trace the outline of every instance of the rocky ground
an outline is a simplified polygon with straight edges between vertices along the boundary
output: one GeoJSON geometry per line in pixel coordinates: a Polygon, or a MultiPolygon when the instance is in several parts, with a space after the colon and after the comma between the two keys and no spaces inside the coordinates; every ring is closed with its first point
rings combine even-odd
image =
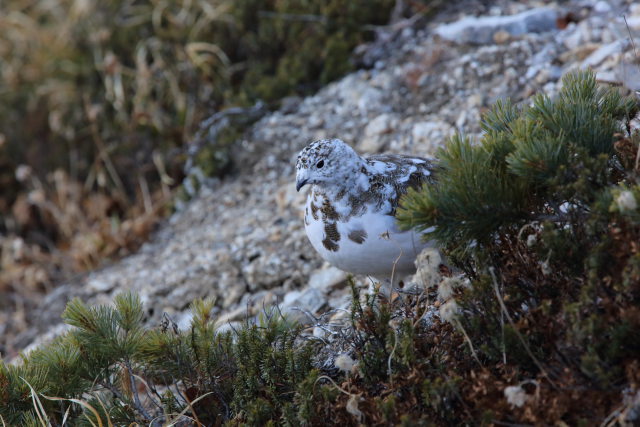
{"type": "MultiPolygon", "coordinates": [[[[59,317],[67,302],[76,296],[92,304],[110,303],[116,293],[134,289],[143,298],[150,324],[158,324],[165,312],[181,327],[188,325],[188,306],[195,297],[215,297],[220,324],[226,328],[274,303],[304,320],[348,305],[350,296],[345,274],[323,263],[309,243],[304,233],[301,208],[306,194],[294,191],[294,166],[297,153],[313,139],[338,137],[352,144],[361,152],[398,152],[432,156],[456,130],[474,138],[480,134],[479,121],[482,113],[497,100],[509,97],[519,103],[539,91],[554,95],[565,72],[591,66],[602,82],[640,90],[640,58],[635,54],[630,35],[640,44],[640,6],[628,0],[564,2],[491,2],[465,1],[428,22],[421,19],[404,20],[380,31],[379,40],[359,50],[361,61],[371,63],[373,68],[353,73],[306,99],[288,99],[283,108],[262,118],[244,136],[236,151],[236,174],[203,187],[195,197],[169,219],[145,246],[136,254],[103,269],[56,287],[30,316],[31,329],[4,343],[10,359],[21,349],[32,347],[64,329],[59,317]]],[[[358,278],[365,285],[367,278],[358,278]]]]}

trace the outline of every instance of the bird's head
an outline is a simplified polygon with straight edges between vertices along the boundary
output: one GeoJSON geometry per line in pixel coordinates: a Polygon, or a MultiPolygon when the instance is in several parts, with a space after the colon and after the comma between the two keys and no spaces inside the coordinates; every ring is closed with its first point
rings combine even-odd
{"type": "Polygon", "coordinates": [[[339,185],[337,186],[343,186],[349,183],[354,173],[358,171],[364,161],[351,147],[339,139],[325,139],[314,141],[302,150],[298,156],[296,164],[296,190],[298,191],[307,184],[313,184],[322,187],[339,185]]]}

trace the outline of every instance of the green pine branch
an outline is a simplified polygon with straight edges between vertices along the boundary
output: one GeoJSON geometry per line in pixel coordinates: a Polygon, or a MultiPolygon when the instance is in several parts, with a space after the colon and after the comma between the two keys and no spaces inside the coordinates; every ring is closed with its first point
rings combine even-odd
{"type": "MultiPolygon", "coordinates": [[[[623,125],[638,112],[638,105],[634,99],[624,97],[615,89],[599,87],[592,71],[581,71],[565,76],[559,96],[553,99],[543,95],[535,96],[532,106],[521,109],[513,106],[510,101],[499,102],[484,116],[482,126],[485,132],[478,144],[456,134],[438,154],[440,165],[436,184],[425,185],[420,191],[409,191],[403,198],[397,215],[400,227],[431,231],[425,238],[438,240],[450,248],[466,248],[472,243],[483,244],[494,241],[501,233],[519,228],[533,220],[555,219],[562,220],[566,215],[563,205],[582,206],[578,201],[582,196],[574,196],[568,189],[581,180],[581,169],[590,168],[593,176],[613,176],[617,163],[613,147],[615,135],[624,131],[623,125]],[[601,153],[607,156],[608,162],[596,161],[601,153]]],[[[590,189],[581,188],[583,194],[589,194],[602,186],[602,180],[593,180],[590,189]]]]}

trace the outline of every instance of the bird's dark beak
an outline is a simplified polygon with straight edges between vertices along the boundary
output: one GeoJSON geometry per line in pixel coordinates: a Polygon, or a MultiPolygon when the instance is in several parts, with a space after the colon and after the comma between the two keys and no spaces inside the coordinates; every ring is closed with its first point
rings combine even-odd
{"type": "Polygon", "coordinates": [[[296,191],[299,192],[301,188],[305,186],[308,183],[309,179],[303,179],[296,182],[296,191]]]}

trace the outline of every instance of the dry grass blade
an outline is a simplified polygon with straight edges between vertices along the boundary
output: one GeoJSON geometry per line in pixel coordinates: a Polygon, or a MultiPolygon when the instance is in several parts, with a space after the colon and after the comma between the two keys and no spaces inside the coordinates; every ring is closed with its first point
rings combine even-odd
{"type": "Polygon", "coordinates": [[[61,423],[62,426],[65,426],[69,416],[71,408],[71,406],[67,407],[67,410],[66,410],[61,423]]]}
{"type": "Polygon", "coordinates": [[[505,305],[502,297],[500,293],[494,268],[490,266],[489,270],[492,277],[494,288],[495,293],[502,311],[503,312],[524,348],[527,353],[543,375],[547,378],[551,385],[557,387],[544,367],[535,355],[534,355],[529,346],[520,333],[516,327],[505,305]]]}
{"type": "Polygon", "coordinates": [[[623,15],[623,17],[627,31],[629,35],[629,37],[634,53],[634,54],[638,59],[638,54],[637,54],[635,42],[631,33],[626,16],[627,15],[623,15]]]}
{"type": "Polygon", "coordinates": [[[36,392],[28,381],[22,377],[20,377],[27,385],[30,389],[33,406],[37,416],[43,427],[51,426],[51,423],[47,420],[45,423],[45,418],[47,418],[46,412],[36,392]]]}
{"type": "Polygon", "coordinates": [[[398,332],[395,328],[391,331],[393,331],[394,337],[394,344],[392,350],[389,355],[387,362],[387,373],[390,379],[390,383],[393,387],[393,378],[392,373],[393,375],[392,366],[392,360],[395,353],[397,349],[398,343],[398,332]]]}
{"type": "Polygon", "coordinates": [[[609,427],[622,426],[626,425],[623,419],[620,420],[624,404],[613,411],[604,419],[600,425],[600,427],[609,427]]]}
{"type": "MultiPolygon", "coordinates": [[[[172,416],[175,415],[175,419],[167,421],[166,427],[172,427],[176,425],[181,421],[179,420],[186,419],[191,421],[196,425],[200,426],[203,425],[199,423],[193,418],[183,414],[168,414],[168,416],[172,416]]],[[[160,416],[155,418],[155,419],[151,421],[150,425],[152,425],[155,420],[161,419],[165,416],[160,416]]]]}
{"type": "Polygon", "coordinates": [[[314,388],[318,381],[322,379],[327,380],[332,383],[333,386],[342,393],[351,397],[354,395],[350,393],[343,389],[331,378],[325,375],[322,375],[317,378],[314,384],[314,388]]]}
{"type": "MultiPolygon", "coordinates": [[[[108,411],[105,404],[100,396],[97,396],[97,399],[101,406],[105,414],[108,414],[108,411]]],[[[107,422],[109,427],[113,427],[113,424],[110,418],[107,415],[107,422]]]]}
{"type": "Polygon", "coordinates": [[[474,347],[471,339],[461,323],[458,319],[454,319],[454,323],[457,328],[461,331],[466,342],[468,344],[474,359],[478,364],[478,365],[482,366],[482,364],[479,358],[478,357],[474,347]]]}
{"type": "MultiPolygon", "coordinates": [[[[635,42],[627,21],[626,15],[623,15],[623,17],[627,31],[629,35],[629,39],[631,43],[636,60],[640,60],[636,47],[635,42]]],[[[635,171],[640,171],[640,147],[639,147],[636,155],[635,166],[635,171]]],[[[640,96],[640,88],[635,88],[635,92],[637,96],[640,96]]]]}
{"type": "Polygon", "coordinates": [[[206,55],[207,53],[214,56],[222,64],[227,67],[231,66],[231,61],[224,51],[217,44],[202,42],[193,42],[186,45],[186,51],[192,61],[197,65],[202,67],[205,64],[209,62],[206,55]]]}
{"type": "MultiPolygon", "coordinates": [[[[43,397],[49,400],[54,401],[67,401],[75,403],[89,410],[96,417],[97,423],[97,427],[103,427],[103,424],[98,412],[94,407],[87,402],[78,399],[72,398],[66,398],[52,397],[43,395],[43,397]]],[[[96,425],[87,415],[87,419],[91,425],[95,427],[96,425]]],[[[108,419],[108,426],[113,427],[113,425],[110,419],[108,419]]]]}
{"type": "Polygon", "coordinates": [[[203,425],[198,419],[195,411],[193,407],[194,404],[206,397],[212,394],[214,394],[213,392],[209,392],[200,396],[192,401],[187,400],[187,407],[186,407],[177,415],[177,419],[178,418],[186,417],[192,419],[184,414],[189,410],[193,413],[194,419],[194,420],[198,426],[203,426],[203,425]]]}

